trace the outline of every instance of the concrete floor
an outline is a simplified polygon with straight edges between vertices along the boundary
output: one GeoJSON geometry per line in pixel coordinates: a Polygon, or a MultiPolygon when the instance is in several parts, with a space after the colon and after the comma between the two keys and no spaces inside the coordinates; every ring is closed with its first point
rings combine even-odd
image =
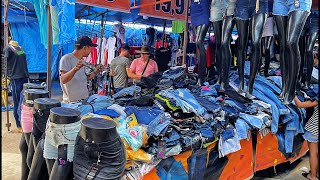
{"type": "MultiPolygon", "coordinates": [[[[1,169],[2,173],[2,179],[7,180],[21,180],[21,156],[19,148],[20,139],[22,134],[14,132],[15,128],[16,128],[12,111],[9,112],[9,117],[11,124],[10,132],[8,131],[6,125],[5,127],[6,121],[6,112],[2,112],[1,120],[2,130],[1,137],[2,157],[1,162],[2,164],[1,169]]],[[[255,180],[272,180],[276,179],[295,180],[304,180],[307,178],[304,178],[299,170],[302,167],[307,167],[309,170],[309,158],[308,154],[307,154],[295,163],[288,165],[282,165],[281,168],[276,168],[278,175],[273,176],[273,168],[263,171],[258,171],[252,179],[255,180]],[[266,177],[273,177],[271,178],[264,178],[266,177]]],[[[58,83],[54,81],[53,86],[52,97],[61,101],[62,99],[61,95],[62,93],[58,83]]],[[[13,102],[9,97],[9,104],[13,102]]]]}

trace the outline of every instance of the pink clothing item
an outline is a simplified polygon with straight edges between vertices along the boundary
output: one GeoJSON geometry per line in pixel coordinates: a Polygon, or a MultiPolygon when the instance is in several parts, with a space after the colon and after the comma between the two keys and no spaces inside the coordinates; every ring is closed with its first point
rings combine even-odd
{"type": "MultiPolygon", "coordinates": [[[[132,68],[137,75],[142,75],[142,73],[145,67],[147,62],[145,62],[141,59],[143,58],[137,58],[139,59],[135,59],[132,63],[130,67],[131,70],[132,68]]],[[[150,59],[150,60],[146,69],[143,76],[146,77],[157,72],[158,72],[158,68],[157,63],[153,60],[150,59]]]]}
{"type": "Polygon", "coordinates": [[[33,124],[33,107],[29,107],[23,104],[22,103],[21,112],[21,123],[22,129],[24,133],[30,133],[32,132],[33,124]]]}

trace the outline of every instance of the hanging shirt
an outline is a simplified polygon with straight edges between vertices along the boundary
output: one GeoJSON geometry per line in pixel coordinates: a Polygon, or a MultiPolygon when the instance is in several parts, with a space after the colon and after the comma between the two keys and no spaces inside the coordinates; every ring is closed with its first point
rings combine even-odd
{"type": "Polygon", "coordinates": [[[155,60],[158,66],[158,70],[163,72],[164,71],[169,69],[168,65],[170,60],[171,60],[171,52],[170,50],[163,47],[160,48],[155,51],[155,60]]]}
{"type": "Polygon", "coordinates": [[[11,45],[7,45],[4,49],[4,57],[7,58],[7,74],[10,79],[17,79],[29,77],[29,75],[27,67],[26,55],[24,51],[20,46],[16,47],[11,45]]]}
{"type": "Polygon", "coordinates": [[[172,33],[183,33],[184,31],[185,26],[185,22],[183,21],[172,21],[172,33]]]}
{"type": "Polygon", "coordinates": [[[102,38],[101,47],[101,52],[100,49],[99,48],[98,55],[98,59],[97,63],[100,64],[101,64],[105,61],[104,58],[105,57],[104,54],[107,43],[107,39],[104,37],[102,38]],[[101,53],[101,56],[100,54],[101,53]]]}
{"type": "Polygon", "coordinates": [[[125,37],[125,29],[123,25],[121,24],[115,24],[112,29],[113,29],[114,32],[116,32],[116,36],[120,39],[121,39],[122,44],[123,43],[126,42],[125,37]]]}
{"type": "Polygon", "coordinates": [[[146,29],[146,34],[147,36],[146,41],[146,45],[151,47],[152,46],[156,45],[155,44],[155,34],[156,30],[153,28],[150,27],[146,29]]]}
{"type": "Polygon", "coordinates": [[[210,21],[209,20],[210,14],[211,0],[202,0],[198,2],[194,0],[192,0],[191,3],[190,9],[191,19],[191,23],[193,27],[194,27],[205,24],[205,25],[209,26],[210,25],[210,21]]]}
{"type": "Polygon", "coordinates": [[[115,58],[116,44],[116,37],[109,37],[107,42],[106,47],[108,50],[108,63],[109,65],[114,58],[115,58]]]}
{"type": "MultiPolygon", "coordinates": [[[[98,51],[96,47],[92,47],[91,52],[92,64],[95,64],[93,65],[97,64],[97,53],[98,51]]],[[[92,43],[97,44],[97,42],[98,38],[96,37],[95,36],[92,40],[92,43]]]]}

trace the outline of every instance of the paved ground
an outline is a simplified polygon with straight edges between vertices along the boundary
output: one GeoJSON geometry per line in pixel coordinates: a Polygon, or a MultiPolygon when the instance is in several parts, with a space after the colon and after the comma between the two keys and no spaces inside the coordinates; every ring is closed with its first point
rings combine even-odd
{"type": "MultiPolygon", "coordinates": [[[[11,124],[12,124],[10,133],[5,126],[6,120],[6,113],[2,112],[1,120],[2,130],[2,140],[1,144],[2,150],[2,157],[1,161],[2,165],[1,167],[2,175],[2,179],[7,180],[20,180],[21,170],[21,157],[19,149],[19,143],[21,138],[21,134],[13,132],[11,131],[15,129],[15,124],[13,115],[11,110],[9,114],[11,124]]],[[[252,179],[255,180],[271,180],[275,179],[296,180],[306,180],[301,174],[299,170],[301,167],[305,167],[309,168],[308,155],[306,155],[298,161],[293,164],[286,164],[281,166],[277,166],[276,168],[278,175],[274,175],[274,171],[273,168],[263,171],[258,172],[252,179]]],[[[55,82],[53,85],[53,89],[52,98],[59,99],[57,100],[62,100],[61,95],[61,90],[59,89],[59,85],[55,82]]],[[[9,99],[10,103],[13,101],[9,99]]]]}

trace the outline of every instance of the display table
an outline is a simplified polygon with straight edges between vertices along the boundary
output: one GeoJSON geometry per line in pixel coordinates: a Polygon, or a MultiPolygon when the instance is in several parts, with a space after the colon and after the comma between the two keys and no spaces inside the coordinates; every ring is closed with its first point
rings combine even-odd
{"type": "MultiPolygon", "coordinates": [[[[232,179],[236,180],[241,179],[250,179],[254,176],[254,172],[269,168],[288,161],[293,162],[305,155],[308,150],[307,143],[306,141],[303,142],[299,153],[294,157],[287,160],[283,154],[278,149],[278,141],[276,135],[269,133],[265,137],[261,138],[260,134],[255,135],[257,139],[255,155],[255,159],[254,160],[253,142],[251,137],[249,141],[245,140],[240,140],[241,150],[230,154],[223,158],[219,158],[218,150],[218,142],[213,143],[205,149],[202,149],[203,153],[202,154],[198,154],[199,156],[207,154],[206,162],[206,168],[202,174],[204,179],[222,179],[220,180],[228,179],[228,180],[232,179]]],[[[146,180],[150,179],[154,180],[167,179],[185,179],[186,174],[190,176],[190,172],[188,164],[188,159],[194,154],[191,150],[161,161],[159,165],[142,178],[146,180]],[[165,176],[161,172],[161,166],[168,161],[172,161],[177,162],[181,162],[182,166],[180,169],[173,166],[168,166],[167,172],[165,176]],[[176,173],[176,177],[172,176],[176,173]]],[[[198,173],[196,169],[193,173],[198,173]]]]}

